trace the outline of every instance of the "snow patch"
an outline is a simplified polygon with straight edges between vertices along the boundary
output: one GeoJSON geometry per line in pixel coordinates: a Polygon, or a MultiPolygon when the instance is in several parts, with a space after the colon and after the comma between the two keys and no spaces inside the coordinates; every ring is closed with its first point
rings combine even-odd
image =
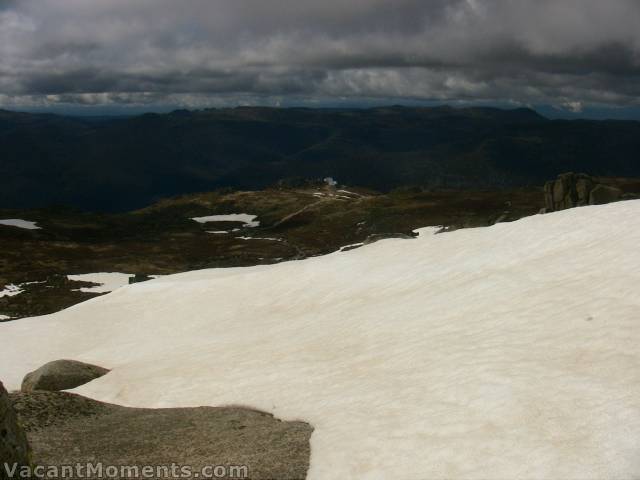
{"type": "Polygon", "coordinates": [[[11,318],[10,316],[0,314],[0,321],[12,319],[11,318]]]}
{"type": "Polygon", "coordinates": [[[74,275],[67,275],[67,278],[72,281],[88,282],[100,284],[99,285],[90,287],[83,287],[74,291],[78,291],[92,293],[107,293],[129,284],[129,279],[135,276],[134,275],[125,273],[111,272],[109,273],[102,272],[98,273],[93,273],[74,275]]]}
{"type": "Polygon", "coordinates": [[[308,480],[452,478],[459,479],[504,478],[547,479],[640,478],[640,348],[640,249],[640,201],[629,201],[529,217],[516,222],[433,235],[434,228],[418,230],[422,234],[412,242],[396,239],[373,243],[349,252],[272,265],[193,271],[133,285],[51,315],[0,324],[0,375],[8,389],[19,388],[22,376],[52,359],[73,358],[113,369],[109,374],[74,390],[91,398],[136,407],[179,407],[242,404],[266,411],[284,420],[304,420],[314,425],[308,480]]]}
{"type": "Polygon", "coordinates": [[[41,227],[37,226],[36,222],[19,219],[4,219],[0,221],[0,225],[12,226],[24,229],[33,230],[41,229],[41,227]]]}
{"type": "Polygon", "coordinates": [[[365,244],[361,242],[360,243],[356,243],[344,246],[339,249],[340,252],[348,251],[362,246],[365,244]]]}
{"type": "Polygon", "coordinates": [[[236,239],[249,240],[263,240],[280,242],[282,240],[278,238],[266,237],[254,237],[242,236],[238,236],[240,237],[235,237],[236,239]]]}
{"type": "Polygon", "coordinates": [[[239,214],[214,215],[201,217],[196,217],[190,218],[198,223],[221,222],[242,222],[245,227],[257,227],[261,224],[257,219],[256,221],[257,216],[244,213],[239,214]]]}
{"type": "Polygon", "coordinates": [[[15,296],[24,292],[24,291],[21,287],[21,285],[9,284],[7,285],[6,285],[4,289],[0,291],[0,298],[5,297],[5,296],[10,297],[15,296]]]}
{"type": "Polygon", "coordinates": [[[422,234],[426,234],[427,232],[430,234],[434,234],[440,231],[445,227],[443,226],[433,226],[435,227],[431,227],[428,229],[420,228],[412,230],[412,233],[416,234],[416,237],[418,237],[422,234]]]}
{"type": "Polygon", "coordinates": [[[340,189],[336,192],[343,193],[356,196],[358,197],[362,197],[362,195],[358,193],[345,190],[341,189],[340,189]]]}
{"type": "Polygon", "coordinates": [[[10,284],[6,285],[4,289],[0,291],[0,298],[7,296],[9,297],[21,294],[26,290],[22,287],[29,285],[46,283],[46,281],[33,281],[29,282],[26,282],[18,284],[10,284]]]}

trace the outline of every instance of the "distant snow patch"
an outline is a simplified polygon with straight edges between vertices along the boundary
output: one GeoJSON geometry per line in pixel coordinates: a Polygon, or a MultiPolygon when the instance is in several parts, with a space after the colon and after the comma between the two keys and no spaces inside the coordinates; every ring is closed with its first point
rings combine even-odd
{"type": "Polygon", "coordinates": [[[18,284],[8,284],[4,289],[0,291],[0,298],[7,296],[15,296],[24,292],[24,286],[29,285],[45,283],[47,281],[34,281],[30,282],[26,282],[18,284]]]}
{"type": "Polygon", "coordinates": [[[100,285],[89,287],[84,287],[74,290],[89,293],[107,293],[129,284],[129,279],[135,276],[130,274],[114,272],[106,273],[102,272],[100,273],[93,273],[74,275],[67,275],[67,278],[72,281],[96,283],[100,285]]]}
{"type": "Polygon", "coordinates": [[[11,317],[4,315],[0,314],[0,321],[7,320],[11,319],[11,317]]]}
{"type": "Polygon", "coordinates": [[[360,197],[362,197],[362,195],[358,193],[345,190],[341,189],[340,188],[337,192],[346,194],[353,195],[360,197]]]}
{"type": "Polygon", "coordinates": [[[440,231],[446,227],[442,226],[434,226],[432,227],[425,227],[412,230],[413,233],[418,237],[429,234],[430,235],[440,232],[440,231]]]}
{"type": "Polygon", "coordinates": [[[245,227],[257,227],[261,224],[256,218],[258,216],[244,213],[239,214],[235,214],[215,215],[200,217],[194,217],[191,219],[199,223],[220,222],[242,222],[245,227]]]}
{"type": "Polygon", "coordinates": [[[257,237],[239,236],[241,237],[236,237],[234,238],[245,240],[259,240],[278,241],[276,242],[282,241],[282,240],[278,238],[264,237],[257,237]]]}
{"type": "Polygon", "coordinates": [[[4,289],[0,291],[0,298],[7,296],[9,297],[14,296],[20,294],[24,292],[24,290],[20,288],[20,285],[11,284],[7,284],[4,289]]]}
{"type": "Polygon", "coordinates": [[[5,219],[0,221],[0,225],[12,226],[24,229],[33,230],[41,229],[41,227],[37,226],[36,222],[19,219],[5,219]]]}

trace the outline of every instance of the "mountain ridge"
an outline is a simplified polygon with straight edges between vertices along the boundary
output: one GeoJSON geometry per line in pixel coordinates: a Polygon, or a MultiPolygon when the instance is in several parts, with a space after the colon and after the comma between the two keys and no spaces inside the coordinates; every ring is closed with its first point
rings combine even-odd
{"type": "Polygon", "coordinates": [[[163,197],[229,187],[235,189],[260,189],[282,182],[314,180],[332,176],[341,183],[384,191],[413,184],[427,188],[497,189],[538,185],[564,171],[580,171],[599,176],[640,176],[640,164],[636,154],[640,149],[640,121],[549,120],[531,109],[502,110],[495,108],[412,107],[392,106],[367,109],[330,109],[247,107],[143,114],[131,117],[79,117],[0,111],[0,142],[3,146],[0,174],[4,181],[0,194],[0,208],[22,208],[68,205],[86,210],[121,211],[144,207],[163,197]]]}

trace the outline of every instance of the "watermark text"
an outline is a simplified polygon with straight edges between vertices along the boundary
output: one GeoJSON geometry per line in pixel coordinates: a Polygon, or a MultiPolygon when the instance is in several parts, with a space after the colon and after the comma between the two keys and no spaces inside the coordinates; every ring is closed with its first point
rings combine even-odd
{"type": "Polygon", "coordinates": [[[190,466],[173,463],[169,465],[110,465],[99,462],[95,463],[90,462],[65,465],[47,465],[25,466],[17,464],[3,463],[2,467],[6,476],[12,479],[32,478],[53,479],[152,479],[158,478],[175,479],[245,479],[249,477],[249,468],[245,465],[207,465],[200,468],[194,468],[190,466]]]}

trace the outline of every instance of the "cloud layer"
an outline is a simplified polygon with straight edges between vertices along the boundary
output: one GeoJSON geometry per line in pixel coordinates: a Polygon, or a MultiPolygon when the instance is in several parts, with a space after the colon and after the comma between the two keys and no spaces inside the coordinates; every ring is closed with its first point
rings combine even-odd
{"type": "Polygon", "coordinates": [[[258,101],[321,101],[325,99],[405,99],[439,101],[482,101],[559,105],[576,112],[586,105],[638,106],[640,91],[640,2],[633,0],[184,0],[0,0],[0,105],[97,104],[139,105],[158,104],[197,106],[258,101]]]}

